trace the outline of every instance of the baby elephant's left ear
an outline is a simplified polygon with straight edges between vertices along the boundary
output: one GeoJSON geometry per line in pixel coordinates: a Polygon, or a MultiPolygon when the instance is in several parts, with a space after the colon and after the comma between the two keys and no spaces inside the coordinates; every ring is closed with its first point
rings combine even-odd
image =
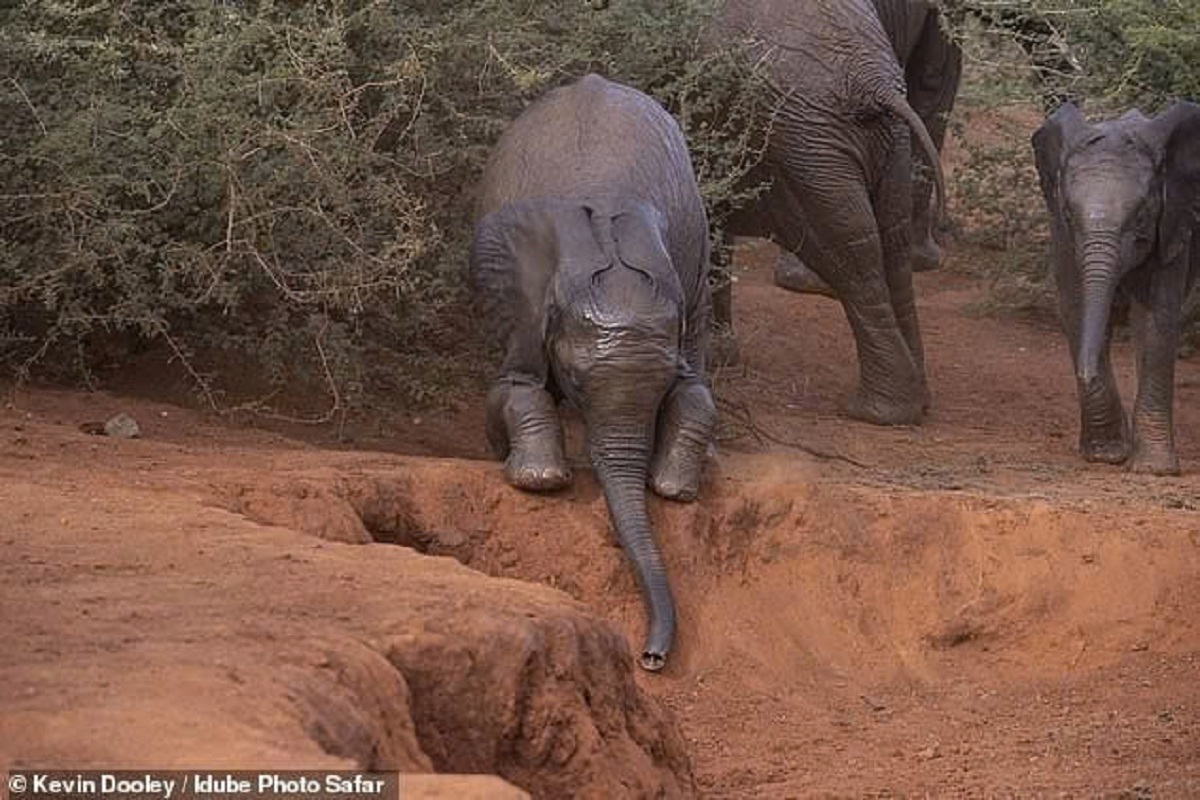
{"type": "Polygon", "coordinates": [[[662,215],[654,207],[644,204],[636,204],[613,216],[612,229],[618,256],[623,263],[640,271],[657,280],[661,280],[665,273],[674,273],[663,237],[662,215]]]}
{"type": "Polygon", "coordinates": [[[1164,167],[1164,202],[1159,234],[1160,243],[1168,250],[1163,255],[1169,260],[1178,255],[1180,250],[1189,246],[1189,238],[1200,223],[1200,105],[1189,102],[1178,102],[1150,121],[1151,140],[1156,146],[1161,144],[1164,167]]]}

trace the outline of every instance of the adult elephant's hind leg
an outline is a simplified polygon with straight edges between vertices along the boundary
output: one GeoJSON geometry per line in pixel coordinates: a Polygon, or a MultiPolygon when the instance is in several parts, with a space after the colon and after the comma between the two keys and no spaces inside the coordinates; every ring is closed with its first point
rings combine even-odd
{"type": "Polygon", "coordinates": [[[823,280],[790,251],[784,248],[780,248],[774,269],[774,284],[781,288],[802,294],[811,294],[835,297],[834,293],[827,283],[823,280]]]}
{"type": "Polygon", "coordinates": [[[554,400],[543,387],[515,383],[503,379],[495,384],[488,394],[486,427],[489,441],[496,456],[504,460],[504,476],[511,485],[528,491],[549,491],[565,487],[572,478],[565,458],[561,423],[554,400]]]}
{"type": "Polygon", "coordinates": [[[926,399],[923,376],[902,332],[893,307],[891,293],[884,269],[883,248],[876,218],[858,165],[847,160],[840,165],[829,164],[821,172],[819,186],[789,184],[789,203],[795,210],[788,217],[797,228],[789,232],[790,245],[799,247],[800,258],[828,283],[842,303],[855,339],[859,365],[859,386],[845,406],[849,416],[882,425],[920,423],[926,399]]]}
{"type": "MultiPolygon", "coordinates": [[[[961,78],[962,54],[959,44],[943,27],[941,16],[935,9],[927,13],[920,38],[911,55],[906,71],[909,103],[922,120],[940,154],[943,146],[949,114],[953,107],[961,78]]],[[[916,273],[940,267],[942,252],[933,234],[937,223],[931,198],[934,183],[928,178],[928,166],[922,160],[913,182],[912,241],[911,270],[916,273]]]]}
{"type": "Polygon", "coordinates": [[[909,239],[910,232],[906,221],[887,228],[880,233],[884,256],[885,274],[891,303],[898,327],[911,356],[919,385],[923,408],[927,410],[931,402],[925,369],[923,342],[921,334],[912,279],[913,270],[911,262],[909,239]]]}

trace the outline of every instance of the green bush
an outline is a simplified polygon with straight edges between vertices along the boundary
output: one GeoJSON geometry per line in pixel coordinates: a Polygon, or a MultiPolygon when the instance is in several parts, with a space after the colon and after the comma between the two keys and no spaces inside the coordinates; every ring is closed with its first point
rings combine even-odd
{"type": "Polygon", "coordinates": [[[1032,95],[1046,99],[1047,111],[1060,99],[1072,98],[1101,112],[1123,111],[1131,106],[1139,106],[1149,114],[1177,99],[1200,97],[1200,4],[1188,0],[955,0],[946,0],[953,26],[966,35],[982,30],[994,40],[1006,40],[1024,51],[1028,66],[1025,73],[1033,79],[1032,95]]]}
{"type": "Polygon", "coordinates": [[[226,375],[255,375],[263,393],[284,386],[337,412],[383,392],[418,401],[437,391],[439,368],[456,369],[478,347],[463,316],[463,267],[471,222],[471,189],[490,147],[508,121],[547,89],[594,70],[652,93],[678,115],[694,150],[700,181],[717,223],[739,199],[737,180],[760,155],[762,130],[748,125],[762,94],[732,53],[703,54],[699,39],[712,5],[708,0],[628,0],[606,4],[489,0],[395,3],[378,0],[224,0],[26,0],[0,12],[0,242],[0,358],[13,374],[92,372],[148,347],[166,348],[214,406],[228,405],[226,375]]]}
{"type": "Polygon", "coordinates": [[[1064,34],[1082,65],[1078,91],[1086,103],[1111,112],[1138,106],[1148,113],[1154,112],[1178,99],[1200,99],[1200,5],[1190,0],[1093,0],[1089,2],[1065,2],[1059,0],[1048,4],[1047,13],[1055,13],[1061,18],[1064,34]]]}

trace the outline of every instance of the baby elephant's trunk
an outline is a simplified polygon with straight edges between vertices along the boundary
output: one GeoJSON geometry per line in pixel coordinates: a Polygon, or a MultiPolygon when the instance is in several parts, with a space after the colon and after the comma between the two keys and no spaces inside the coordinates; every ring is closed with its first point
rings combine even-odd
{"type": "Polygon", "coordinates": [[[633,564],[649,616],[648,632],[640,659],[641,666],[651,672],[663,669],[675,635],[675,609],[663,559],[652,532],[646,506],[646,485],[649,441],[634,446],[642,452],[621,455],[593,453],[598,477],[604,489],[608,510],[624,552],[633,564]]]}

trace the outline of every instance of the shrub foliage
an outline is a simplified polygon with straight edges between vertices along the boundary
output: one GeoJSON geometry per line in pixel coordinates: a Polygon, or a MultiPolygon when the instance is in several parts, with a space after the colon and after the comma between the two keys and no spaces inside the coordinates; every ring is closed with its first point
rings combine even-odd
{"type": "Polygon", "coordinates": [[[1036,111],[1049,112],[1065,99],[1075,100],[1091,116],[1111,116],[1136,106],[1151,115],[1179,99],[1200,100],[1200,4],[1186,0],[947,0],[951,21],[966,53],[963,86],[956,113],[957,133],[964,152],[952,178],[959,235],[996,256],[982,258],[982,269],[993,281],[993,304],[1053,313],[1052,283],[1046,271],[1046,216],[1028,137],[1039,121],[1036,111]],[[987,122],[967,124],[972,136],[964,137],[962,121],[978,116],[987,122]]]}
{"type": "Polygon", "coordinates": [[[461,356],[462,266],[471,223],[471,189],[492,142],[528,102],[554,86],[592,70],[650,92],[677,114],[694,150],[699,176],[716,223],[746,192],[737,182],[761,152],[762,129],[748,124],[764,95],[730,50],[715,52],[700,45],[712,4],[706,0],[625,0],[609,3],[479,0],[449,3],[366,0],[25,0],[0,13],[0,359],[19,377],[37,370],[92,370],[148,345],[166,346],[216,406],[222,382],[213,365],[237,362],[272,386],[323,386],[339,409],[365,393],[402,390],[409,397],[427,389],[429,365],[461,356]]]}
{"type": "Polygon", "coordinates": [[[1138,106],[1149,114],[1177,99],[1200,98],[1200,5],[1190,0],[950,0],[945,0],[951,22],[962,32],[969,31],[971,21],[992,36],[1015,43],[1026,54],[1036,90],[1050,105],[1065,99],[1072,99],[1107,112],[1138,106]]]}
{"type": "MultiPolygon", "coordinates": [[[[757,189],[742,180],[761,155],[767,95],[738,57],[738,42],[720,51],[702,46],[702,33],[718,0],[409,0],[21,0],[0,7],[0,357],[10,376],[90,374],[148,347],[165,349],[217,407],[227,371],[258,376],[264,390],[287,385],[333,412],[380,391],[415,400],[436,388],[438,370],[460,364],[474,346],[464,314],[461,273],[470,232],[472,188],[489,148],[508,121],[546,90],[592,70],[650,92],[674,113],[685,130],[717,234],[726,215],[757,189]]],[[[945,0],[952,21],[1029,59],[1019,93],[1035,98],[1081,97],[1092,109],[1157,109],[1177,97],[1200,97],[1200,3],[1182,0],[945,0]]],[[[1041,235],[1027,213],[1038,206],[1021,141],[971,155],[957,189],[974,210],[968,220],[1001,249],[1021,248],[1041,235]]],[[[967,61],[967,92],[981,84],[988,58],[967,61]]]]}

